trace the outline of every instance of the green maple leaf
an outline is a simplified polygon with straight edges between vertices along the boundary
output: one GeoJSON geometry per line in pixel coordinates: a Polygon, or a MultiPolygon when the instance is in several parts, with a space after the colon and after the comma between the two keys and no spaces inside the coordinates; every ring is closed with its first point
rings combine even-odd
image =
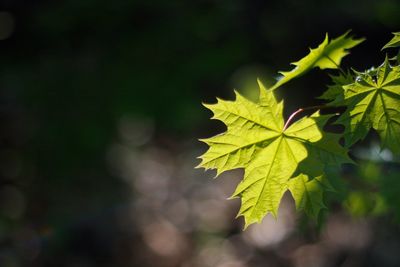
{"type": "Polygon", "coordinates": [[[275,89],[295,78],[300,76],[304,74],[313,68],[318,67],[321,69],[337,69],[341,62],[342,58],[349,54],[348,49],[349,49],[359,44],[365,40],[364,38],[358,39],[353,39],[352,37],[348,37],[349,31],[342,35],[330,41],[327,33],[324,40],[318,47],[314,49],[310,49],[309,54],[298,61],[290,64],[295,66],[294,70],[279,73],[282,74],[282,78],[275,83],[270,89],[275,89]]]}
{"type": "Polygon", "coordinates": [[[303,209],[314,217],[323,206],[321,197],[323,188],[319,186],[320,194],[307,201],[306,193],[310,190],[314,192],[318,187],[314,185],[313,179],[322,175],[326,166],[343,164],[351,161],[347,156],[347,151],[337,143],[339,137],[335,134],[328,133],[322,134],[322,128],[330,116],[322,116],[317,112],[308,117],[304,117],[286,128],[283,117],[283,102],[277,103],[272,90],[266,90],[260,82],[260,95],[258,103],[253,103],[236,92],[236,101],[219,100],[216,104],[205,104],[214,114],[213,118],[224,122],[227,127],[227,131],[219,135],[206,139],[200,140],[209,145],[209,149],[200,157],[202,161],[198,167],[217,170],[217,175],[224,171],[239,168],[245,168],[244,178],[237,187],[232,197],[241,197],[242,204],[238,215],[245,216],[245,227],[255,222],[259,222],[268,212],[276,216],[282,196],[289,189],[294,194],[298,209],[303,209]],[[290,179],[300,175],[307,177],[306,186],[302,189],[295,180],[290,179]]]}
{"type": "Polygon", "coordinates": [[[382,147],[386,147],[392,150],[395,154],[400,154],[400,66],[392,67],[389,63],[387,57],[384,63],[373,72],[360,73],[355,82],[344,87],[344,102],[348,107],[337,121],[345,126],[345,131],[344,136],[346,145],[349,146],[364,138],[372,127],[378,132],[382,142],[382,147]]]}
{"type": "Polygon", "coordinates": [[[395,32],[393,33],[394,37],[382,48],[382,50],[384,49],[396,47],[400,47],[400,32],[395,32]]]}

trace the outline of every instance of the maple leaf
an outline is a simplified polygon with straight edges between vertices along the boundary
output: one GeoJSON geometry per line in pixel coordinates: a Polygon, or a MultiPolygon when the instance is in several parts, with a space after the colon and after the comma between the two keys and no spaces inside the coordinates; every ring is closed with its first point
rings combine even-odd
{"type": "Polygon", "coordinates": [[[389,63],[388,58],[386,58],[384,63],[373,72],[367,71],[363,73],[359,73],[359,75],[353,83],[343,87],[344,91],[344,98],[343,103],[348,105],[346,110],[337,121],[345,126],[344,136],[346,145],[349,146],[364,138],[372,127],[378,132],[382,142],[382,147],[386,147],[392,150],[396,155],[400,153],[400,91],[400,66],[392,67],[389,63]]]}
{"type": "Polygon", "coordinates": [[[313,179],[323,175],[325,166],[338,165],[351,161],[347,156],[347,150],[338,144],[338,135],[330,133],[322,134],[322,127],[331,116],[322,116],[317,112],[308,117],[304,117],[286,128],[283,117],[283,102],[278,103],[272,90],[267,90],[259,81],[260,93],[258,103],[253,103],[236,92],[236,100],[228,101],[219,99],[216,104],[204,105],[214,113],[213,118],[224,122],[227,127],[227,131],[219,135],[206,139],[200,140],[209,145],[209,149],[200,157],[202,161],[198,167],[217,170],[217,175],[224,171],[239,168],[244,168],[244,179],[240,182],[232,196],[241,198],[242,204],[238,214],[245,217],[245,227],[255,222],[259,222],[268,212],[276,216],[282,196],[289,189],[294,195],[298,208],[306,210],[306,213],[316,216],[320,208],[324,207],[320,197],[314,197],[310,200],[301,200],[307,192],[321,190],[318,194],[322,195],[323,187],[318,187],[314,185],[313,179]],[[307,177],[306,186],[302,189],[298,184],[297,180],[291,181],[291,178],[298,176],[307,177]]]}
{"type": "Polygon", "coordinates": [[[349,54],[348,49],[349,49],[359,44],[365,40],[364,38],[356,39],[351,38],[353,37],[348,37],[349,31],[340,36],[330,41],[327,33],[324,40],[316,49],[311,49],[308,55],[304,57],[300,60],[291,64],[295,66],[294,70],[279,73],[283,75],[270,89],[275,89],[295,78],[300,76],[304,74],[313,68],[318,67],[321,69],[337,69],[341,62],[342,58],[349,54]]]}

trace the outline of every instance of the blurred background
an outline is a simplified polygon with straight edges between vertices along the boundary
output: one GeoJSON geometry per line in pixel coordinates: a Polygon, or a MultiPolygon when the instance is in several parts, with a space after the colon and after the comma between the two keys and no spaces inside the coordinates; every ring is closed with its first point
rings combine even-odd
{"type": "MultiPolygon", "coordinates": [[[[243,233],[243,218],[234,219],[241,203],[237,200],[227,200],[242,177],[242,170],[229,172],[214,180],[215,173],[193,168],[200,162],[197,158],[207,147],[196,140],[224,131],[222,123],[209,120],[211,113],[201,106],[201,102],[214,103],[216,97],[232,99],[234,88],[254,100],[257,76],[268,85],[275,81],[278,70],[290,70],[289,63],[306,56],[309,47],[317,47],[327,31],[333,38],[350,29],[356,37],[366,37],[367,41],[352,50],[352,54],[344,59],[343,64],[361,70],[380,65],[386,55],[379,50],[392,37],[391,32],[400,30],[400,2],[393,0],[322,1],[202,0],[187,1],[169,0],[134,1],[76,0],[0,0],[0,267],[35,266],[88,267],[92,266],[231,267],[283,266],[306,267],[329,266],[400,266],[400,201],[399,162],[388,150],[381,151],[375,134],[354,149],[352,156],[360,163],[360,168],[345,166],[338,180],[339,193],[330,197],[330,209],[320,227],[294,211],[294,203],[289,193],[283,198],[277,222],[268,215],[261,224],[251,226],[243,233]]],[[[313,70],[310,74],[290,83],[279,91],[278,98],[285,98],[286,115],[303,106],[323,103],[313,98],[322,94],[330,80],[325,71],[313,70]]]]}

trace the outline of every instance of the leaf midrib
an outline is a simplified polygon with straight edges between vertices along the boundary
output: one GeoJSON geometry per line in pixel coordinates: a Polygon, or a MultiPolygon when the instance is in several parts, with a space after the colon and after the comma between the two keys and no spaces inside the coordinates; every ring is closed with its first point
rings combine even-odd
{"type": "Polygon", "coordinates": [[[264,191],[266,185],[269,180],[271,171],[274,164],[276,160],[276,156],[282,142],[283,136],[279,136],[280,139],[274,154],[272,159],[273,159],[271,163],[267,174],[261,189],[259,195],[258,193],[257,199],[254,205],[252,206],[254,207],[251,212],[250,217],[253,217],[254,215],[254,211],[256,210],[256,206],[257,208],[261,196],[264,191]]]}

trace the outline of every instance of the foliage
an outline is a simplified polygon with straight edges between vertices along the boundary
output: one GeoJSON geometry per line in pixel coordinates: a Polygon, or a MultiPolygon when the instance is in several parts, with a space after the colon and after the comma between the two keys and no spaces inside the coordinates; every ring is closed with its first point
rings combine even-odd
{"type": "MultiPolygon", "coordinates": [[[[213,119],[221,120],[227,127],[227,131],[211,138],[201,140],[210,147],[201,157],[200,167],[207,169],[216,169],[218,175],[225,171],[238,168],[244,168],[244,177],[237,187],[232,197],[240,197],[242,203],[238,215],[245,218],[245,227],[255,222],[260,222],[265,215],[269,213],[276,217],[282,196],[288,190],[293,197],[298,210],[302,210],[311,217],[317,219],[321,210],[326,208],[324,201],[324,192],[335,191],[331,184],[328,170],[339,169],[342,164],[353,162],[347,154],[349,148],[360,140],[365,138],[372,128],[377,131],[381,139],[381,147],[390,149],[394,154],[400,154],[400,142],[398,138],[400,131],[400,65],[390,65],[388,57],[378,68],[371,68],[363,72],[341,70],[339,66],[343,57],[347,55],[349,49],[361,43],[365,39],[354,39],[346,33],[330,41],[327,35],[321,44],[302,59],[292,64],[296,66],[292,71],[280,73],[284,76],[270,88],[266,88],[259,80],[259,100],[255,103],[248,100],[235,91],[236,98],[233,102],[219,99],[216,104],[203,104],[214,113],[213,119]],[[314,67],[322,69],[339,69],[341,73],[331,76],[333,83],[320,98],[331,102],[323,106],[301,108],[295,112],[285,121],[283,117],[284,101],[278,102],[274,95],[274,90],[295,78],[299,77],[314,67]],[[344,111],[335,123],[345,125],[344,133],[339,134],[324,131],[324,127],[335,114],[321,115],[318,110],[327,107],[345,107],[344,111]],[[304,117],[292,123],[293,117],[306,110],[316,110],[313,114],[304,117]],[[338,143],[343,136],[345,148],[338,143]]],[[[395,32],[395,37],[383,48],[396,47],[399,43],[399,34],[395,32]]]]}
{"type": "Polygon", "coordinates": [[[349,49],[359,44],[365,40],[363,39],[353,39],[350,37],[348,37],[349,31],[339,37],[330,41],[327,33],[324,40],[318,47],[314,49],[310,49],[310,53],[304,57],[300,60],[291,64],[295,66],[294,70],[283,72],[279,72],[284,76],[279,80],[278,80],[274,86],[270,89],[275,89],[291,80],[304,74],[313,68],[318,67],[321,69],[337,69],[339,66],[343,57],[345,57],[348,53],[347,49],[349,49]]]}
{"type": "Polygon", "coordinates": [[[400,114],[399,110],[400,104],[400,66],[391,67],[386,57],[385,61],[378,69],[372,69],[358,75],[353,83],[343,86],[343,100],[337,104],[347,106],[347,109],[337,121],[345,125],[344,137],[346,145],[350,146],[366,136],[370,129],[373,128],[379,133],[382,141],[382,147],[387,147],[397,154],[400,154],[400,141],[397,136],[400,132],[400,114]]]}

